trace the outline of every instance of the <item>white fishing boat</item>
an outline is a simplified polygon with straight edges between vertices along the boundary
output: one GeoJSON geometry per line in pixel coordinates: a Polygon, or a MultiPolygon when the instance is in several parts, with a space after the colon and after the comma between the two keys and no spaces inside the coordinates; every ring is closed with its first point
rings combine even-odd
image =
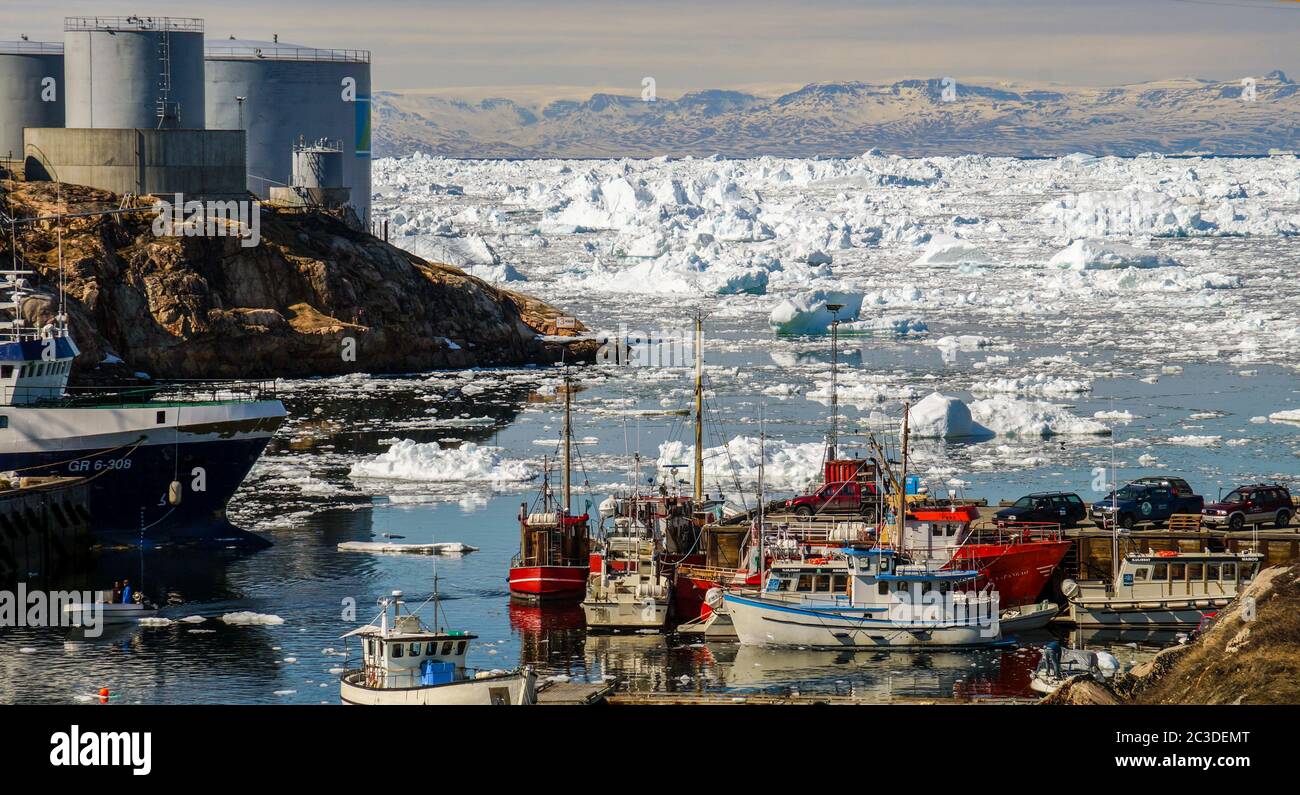
{"type": "Polygon", "coordinates": [[[581,604],[587,627],[594,630],[661,630],[667,621],[671,592],[669,579],[661,572],[656,553],[656,544],[652,533],[633,519],[619,519],[613,531],[604,539],[599,570],[589,574],[585,596],[581,604]]]}
{"type": "Polygon", "coordinates": [[[846,549],[847,568],[815,563],[773,567],[761,595],[728,590],[723,596],[723,606],[742,644],[823,648],[862,647],[974,646],[1001,642],[997,595],[966,589],[979,575],[973,571],[931,570],[924,566],[899,564],[893,549],[846,549]]]}
{"type": "Polygon", "coordinates": [[[1111,580],[1063,581],[1062,590],[1068,600],[1068,615],[1078,626],[1172,627],[1196,626],[1207,613],[1226,606],[1255,577],[1265,558],[1258,553],[1160,551],[1153,553],[1129,553],[1116,569],[1111,580]]]}
{"type": "MultiPolygon", "coordinates": [[[[394,591],[391,596],[380,600],[383,609],[373,622],[347,633],[344,638],[359,638],[362,648],[362,667],[345,669],[340,679],[340,697],[345,704],[366,705],[523,705],[536,703],[536,676],[530,669],[478,671],[465,667],[468,646],[477,636],[461,631],[426,627],[415,613],[403,613],[402,592],[394,591]]],[[[439,614],[435,584],[434,615],[439,614]]]]}

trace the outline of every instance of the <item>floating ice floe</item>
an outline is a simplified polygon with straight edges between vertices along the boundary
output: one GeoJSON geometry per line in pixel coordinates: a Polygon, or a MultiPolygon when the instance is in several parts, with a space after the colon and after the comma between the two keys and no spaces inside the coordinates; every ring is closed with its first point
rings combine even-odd
{"type": "Polygon", "coordinates": [[[986,439],[994,436],[1043,437],[1058,435],[1101,435],[1110,433],[1110,429],[1098,421],[1077,417],[1061,406],[1046,402],[997,397],[976,401],[968,405],[958,397],[948,396],[934,392],[909,409],[909,434],[918,438],[965,439],[986,439]]]}
{"type": "Polygon", "coordinates": [[[862,294],[823,291],[817,290],[785,299],[772,310],[769,316],[769,326],[780,333],[789,334],[819,333],[828,330],[834,317],[827,304],[838,304],[843,307],[838,311],[838,319],[851,321],[857,319],[863,300],[862,294]]]}
{"type": "Polygon", "coordinates": [[[995,433],[974,421],[970,408],[962,399],[933,392],[908,409],[908,435],[920,438],[957,439],[990,438],[995,433]]]}
{"type": "Polygon", "coordinates": [[[982,249],[966,240],[943,234],[935,234],[925,246],[920,256],[913,262],[913,266],[934,265],[980,265],[991,264],[992,260],[982,249]]]}
{"type": "Polygon", "coordinates": [[[1300,409],[1286,410],[1272,413],[1268,416],[1268,420],[1275,422],[1279,422],[1300,423],[1300,409]]]}
{"type": "MultiPolygon", "coordinates": [[[[776,489],[801,490],[821,474],[825,445],[818,442],[797,444],[769,438],[764,448],[759,437],[736,436],[721,446],[705,448],[703,459],[706,484],[725,489],[732,488],[737,480],[743,484],[757,483],[760,447],[764,450],[764,481],[770,487],[776,489]]],[[[676,440],[662,443],[659,448],[658,466],[662,468],[671,465],[683,466],[694,460],[694,446],[676,440]]]]}
{"type": "Polygon", "coordinates": [[[419,443],[408,438],[394,444],[384,453],[353,465],[349,473],[350,477],[397,480],[443,482],[523,482],[535,478],[537,473],[531,466],[521,462],[503,460],[499,447],[483,447],[469,441],[455,448],[445,448],[436,442],[419,443]]]}
{"type": "Polygon", "coordinates": [[[1185,446],[1204,447],[1210,447],[1217,446],[1222,440],[1222,436],[1216,435],[1196,435],[1186,435],[1172,436],[1167,439],[1168,444],[1185,446]]]}
{"type": "Polygon", "coordinates": [[[975,382],[969,389],[975,393],[997,393],[1051,396],[1061,396],[1085,393],[1091,391],[1091,383],[1085,380],[1069,379],[1040,373],[1035,375],[1016,378],[1006,378],[975,382]]]}
{"type": "Polygon", "coordinates": [[[348,541],[339,543],[336,548],[340,551],[392,554],[457,555],[478,551],[479,548],[459,542],[413,543],[348,541]]]}
{"type": "Polygon", "coordinates": [[[1094,270],[1128,268],[1154,268],[1179,266],[1179,262],[1170,256],[1149,250],[1138,249],[1124,243],[1092,239],[1078,239],[1052,257],[1048,262],[1049,267],[1071,270],[1094,270]]]}
{"type": "Polygon", "coordinates": [[[286,623],[281,617],[271,614],[262,614],[250,611],[239,611],[222,615],[219,620],[229,625],[278,625],[286,623]]]}

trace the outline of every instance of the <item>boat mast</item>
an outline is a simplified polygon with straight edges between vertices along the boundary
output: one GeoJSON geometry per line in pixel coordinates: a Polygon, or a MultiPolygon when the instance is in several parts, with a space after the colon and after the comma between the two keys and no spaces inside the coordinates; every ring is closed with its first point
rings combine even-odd
{"type": "Polygon", "coordinates": [[[838,312],[843,308],[843,304],[831,303],[825,306],[832,313],[831,332],[831,373],[832,377],[831,388],[831,420],[827,451],[827,461],[837,459],[838,416],[837,369],[837,350],[838,312]]]}
{"type": "Polygon", "coordinates": [[[765,406],[760,405],[760,453],[758,465],[758,481],[757,485],[758,511],[758,522],[756,538],[758,553],[759,578],[758,579],[760,591],[764,588],[764,559],[765,555],[764,532],[765,513],[764,508],[764,472],[765,450],[765,406]]]}
{"type": "Polygon", "coordinates": [[[695,390],[694,394],[695,404],[693,496],[697,511],[703,500],[703,390],[702,386],[703,370],[702,331],[702,316],[698,310],[695,319],[695,390]]]}
{"type": "Polygon", "coordinates": [[[897,483],[898,495],[898,510],[896,519],[898,538],[897,542],[900,552],[905,549],[906,490],[908,461],[908,445],[910,433],[909,421],[910,409],[910,403],[905,401],[902,433],[901,452],[901,473],[897,483]]]}
{"type": "Polygon", "coordinates": [[[566,370],[563,383],[564,395],[563,448],[563,485],[562,494],[564,514],[569,516],[571,508],[571,439],[572,435],[571,420],[571,394],[570,381],[566,370]]]}

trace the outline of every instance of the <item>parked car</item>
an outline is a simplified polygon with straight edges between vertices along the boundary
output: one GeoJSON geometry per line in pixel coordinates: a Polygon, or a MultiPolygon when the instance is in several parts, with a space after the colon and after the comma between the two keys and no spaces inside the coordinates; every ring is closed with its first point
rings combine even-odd
{"type": "Polygon", "coordinates": [[[1202,524],[1215,527],[1225,527],[1236,532],[1248,525],[1270,523],[1279,528],[1286,527],[1294,513],[1294,508],[1289,490],[1284,486],[1276,484],[1258,484],[1237,487],[1220,501],[1205,506],[1202,512],[1202,524]]]}
{"type": "Polygon", "coordinates": [[[1136,480],[1111,493],[1091,506],[1091,517],[1100,525],[1109,527],[1112,523],[1118,523],[1120,527],[1131,528],[1141,522],[1163,523],[1176,514],[1201,514],[1204,506],[1203,496],[1194,494],[1185,480],[1178,478],[1149,477],[1136,480]]]}
{"type": "Polygon", "coordinates": [[[815,514],[866,514],[874,507],[877,497],[875,484],[852,481],[828,482],[811,494],[795,497],[786,501],[785,505],[786,509],[802,517],[809,517],[815,514]]]}
{"type": "Polygon", "coordinates": [[[996,512],[993,517],[997,523],[1016,522],[1055,523],[1064,526],[1071,526],[1086,518],[1088,514],[1087,506],[1078,494],[1069,492],[1040,492],[1021,497],[1010,506],[996,512]]]}

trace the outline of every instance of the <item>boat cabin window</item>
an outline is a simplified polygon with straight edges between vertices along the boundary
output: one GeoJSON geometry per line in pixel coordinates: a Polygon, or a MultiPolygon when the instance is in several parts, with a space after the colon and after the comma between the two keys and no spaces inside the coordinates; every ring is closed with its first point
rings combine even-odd
{"type": "Polygon", "coordinates": [[[442,654],[445,656],[452,654],[453,642],[449,640],[443,642],[442,649],[442,654]]]}
{"type": "Polygon", "coordinates": [[[1186,579],[1186,565],[1181,563],[1177,563],[1173,564],[1170,564],[1170,573],[1172,581],[1180,581],[1186,579]]]}
{"type": "Polygon", "coordinates": [[[461,641],[457,642],[456,649],[456,655],[463,655],[466,651],[467,641],[461,641]]]}
{"type": "Polygon", "coordinates": [[[768,591],[788,591],[790,586],[790,581],[785,578],[773,578],[769,583],[768,591]]]}
{"type": "Polygon", "coordinates": [[[878,593],[881,595],[887,595],[889,592],[889,583],[881,580],[878,584],[878,593]]]}
{"type": "Polygon", "coordinates": [[[420,656],[421,650],[421,644],[417,642],[409,643],[409,656],[414,657],[420,656]]]}
{"type": "Polygon", "coordinates": [[[8,415],[0,415],[0,429],[4,429],[8,428],[9,420],[8,415]]]}
{"type": "Polygon", "coordinates": [[[390,644],[389,654],[390,658],[399,658],[403,657],[403,646],[399,643],[390,644]]]}
{"type": "Polygon", "coordinates": [[[815,576],[814,591],[819,592],[829,592],[831,589],[831,576],[828,574],[819,574],[815,576]]]}
{"type": "Polygon", "coordinates": [[[1216,581],[1220,579],[1220,564],[1217,562],[1210,562],[1206,564],[1206,580],[1216,581]]]}
{"type": "Polygon", "coordinates": [[[1225,581],[1232,581],[1236,579],[1236,563],[1232,562],[1226,562],[1222,564],[1221,570],[1222,574],[1221,579],[1225,581]]]}
{"type": "Polygon", "coordinates": [[[8,378],[12,377],[14,369],[12,365],[5,364],[7,365],[0,365],[0,378],[8,378]]]}
{"type": "Polygon", "coordinates": [[[848,586],[848,574],[835,574],[833,577],[833,590],[836,592],[843,592],[847,590],[848,586]]]}
{"type": "Polygon", "coordinates": [[[1204,564],[1197,562],[1199,563],[1188,563],[1188,579],[1192,581],[1199,581],[1204,579],[1204,564]]]}
{"type": "Polygon", "coordinates": [[[1242,563],[1240,567],[1240,579],[1244,581],[1253,578],[1256,570],[1256,563],[1242,563]]]}
{"type": "Polygon", "coordinates": [[[1152,579],[1156,581],[1168,581],[1168,564],[1162,563],[1157,563],[1154,567],[1152,579]]]}
{"type": "Polygon", "coordinates": [[[374,657],[376,653],[375,646],[375,640],[372,638],[370,638],[365,640],[366,646],[366,653],[370,656],[374,657]]]}
{"type": "Polygon", "coordinates": [[[800,575],[796,587],[796,591],[801,592],[812,592],[812,575],[800,575]]]}
{"type": "Polygon", "coordinates": [[[437,643],[432,641],[425,644],[425,654],[428,656],[433,656],[437,654],[437,643]]]}
{"type": "Polygon", "coordinates": [[[1150,567],[1143,566],[1141,567],[1137,567],[1134,572],[1134,581],[1147,581],[1151,570],[1150,567]]]}

